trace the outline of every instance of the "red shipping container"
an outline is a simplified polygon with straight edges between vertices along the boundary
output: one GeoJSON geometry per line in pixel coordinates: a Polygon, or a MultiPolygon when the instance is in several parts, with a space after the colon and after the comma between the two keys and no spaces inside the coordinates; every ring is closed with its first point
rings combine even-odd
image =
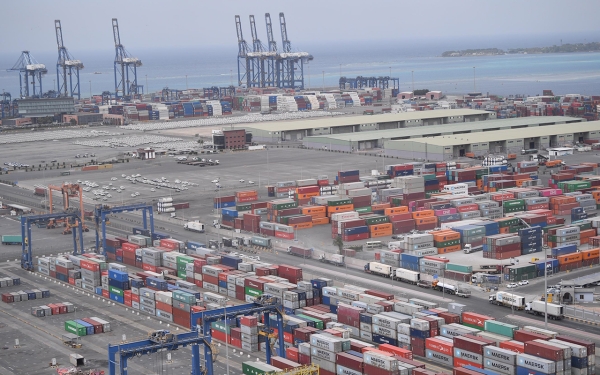
{"type": "Polygon", "coordinates": [[[461,349],[470,352],[479,354],[483,354],[484,346],[489,345],[486,343],[481,341],[477,341],[473,339],[462,336],[456,336],[453,338],[454,348],[461,349]]]}
{"type": "MultiPolygon", "coordinates": [[[[393,375],[398,374],[398,371],[392,371],[377,367],[372,365],[366,364],[364,364],[364,374],[373,375],[393,375]]],[[[320,369],[320,375],[324,374],[322,369],[320,369]]]]}
{"type": "Polygon", "coordinates": [[[523,330],[516,330],[513,337],[515,341],[525,342],[534,340],[539,339],[545,340],[549,340],[551,337],[544,335],[536,333],[523,330]]]}
{"type": "Polygon", "coordinates": [[[203,277],[203,281],[211,284],[218,285],[218,277],[216,277],[204,274],[203,277]]]}
{"type": "Polygon", "coordinates": [[[143,263],[142,268],[143,270],[148,271],[155,272],[157,271],[157,267],[155,266],[143,263]]]}
{"type": "Polygon", "coordinates": [[[478,327],[484,328],[484,324],[485,320],[495,320],[495,318],[488,316],[471,312],[463,312],[462,315],[462,322],[468,324],[474,325],[478,327]]]}
{"type": "Polygon", "coordinates": [[[468,365],[478,368],[483,369],[483,365],[481,364],[468,361],[465,360],[461,358],[454,358],[453,365],[454,363],[454,367],[459,367],[470,366],[468,365]]]}
{"type": "Polygon", "coordinates": [[[104,290],[103,288],[102,292],[102,296],[105,298],[109,298],[110,296],[109,292],[108,290],[104,290]]]}
{"type": "Polygon", "coordinates": [[[359,357],[349,354],[342,352],[336,354],[336,364],[337,364],[355,371],[363,373],[363,359],[359,357]]]}
{"type": "Polygon", "coordinates": [[[517,341],[513,340],[509,340],[509,341],[500,342],[499,345],[500,348],[506,349],[520,354],[524,353],[524,343],[517,341]]]}
{"type": "Polygon", "coordinates": [[[564,360],[564,355],[563,349],[547,344],[540,343],[535,341],[530,341],[524,343],[525,354],[533,355],[539,357],[547,359],[553,361],[557,361],[564,360]]]}
{"type": "Polygon", "coordinates": [[[411,337],[411,347],[414,355],[418,355],[424,357],[425,355],[425,340],[423,339],[418,338],[414,337],[411,337]]]}
{"type": "Polygon", "coordinates": [[[455,367],[453,370],[453,375],[481,375],[480,373],[472,370],[467,369],[463,367],[455,367]]]}
{"type": "Polygon", "coordinates": [[[302,365],[307,365],[311,363],[311,360],[310,355],[306,355],[306,354],[299,353],[298,355],[298,359],[299,363],[304,364],[302,365]]]}
{"type": "Polygon", "coordinates": [[[395,298],[393,294],[388,293],[375,290],[367,290],[363,293],[365,294],[374,296],[385,299],[386,300],[392,300],[395,298]]]}
{"type": "Polygon", "coordinates": [[[594,342],[583,340],[569,336],[561,335],[560,335],[555,338],[558,340],[565,341],[571,343],[579,345],[584,346],[587,348],[588,355],[595,353],[595,349],[596,345],[594,342]]]}
{"type": "Polygon", "coordinates": [[[158,301],[154,304],[156,304],[156,309],[159,310],[172,314],[173,313],[173,309],[172,305],[167,304],[162,302],[158,302],[158,301]]]}
{"type": "Polygon", "coordinates": [[[242,344],[242,341],[240,339],[236,339],[232,337],[230,339],[230,344],[235,347],[240,348],[241,348],[242,344]]]}
{"type": "Polygon", "coordinates": [[[295,362],[298,362],[299,360],[298,356],[299,354],[298,349],[294,347],[289,347],[287,348],[286,349],[286,358],[287,358],[295,362]]]}
{"type": "Polygon", "coordinates": [[[450,324],[455,323],[460,324],[460,315],[452,313],[445,312],[441,312],[437,314],[439,315],[438,316],[444,319],[446,324],[450,324]]]}
{"type": "Polygon", "coordinates": [[[359,314],[364,311],[364,309],[344,304],[340,304],[337,311],[338,317],[338,323],[345,324],[354,327],[359,328],[360,326],[359,314]]]}
{"type": "Polygon", "coordinates": [[[401,357],[402,358],[411,360],[413,359],[411,351],[407,349],[401,348],[388,344],[383,344],[379,346],[379,350],[386,352],[391,353],[395,356],[401,357]]]}
{"type": "Polygon", "coordinates": [[[400,366],[403,363],[409,364],[415,367],[416,368],[426,368],[425,364],[421,362],[413,360],[406,359],[398,356],[394,356],[399,362],[400,366]]]}
{"type": "Polygon", "coordinates": [[[434,337],[429,338],[425,339],[425,347],[430,350],[444,354],[452,356],[453,354],[453,344],[443,340],[438,339],[434,337]]]}
{"type": "Polygon", "coordinates": [[[484,344],[488,345],[496,346],[496,341],[485,338],[471,334],[466,334],[462,336],[476,341],[486,343],[484,344]]]}

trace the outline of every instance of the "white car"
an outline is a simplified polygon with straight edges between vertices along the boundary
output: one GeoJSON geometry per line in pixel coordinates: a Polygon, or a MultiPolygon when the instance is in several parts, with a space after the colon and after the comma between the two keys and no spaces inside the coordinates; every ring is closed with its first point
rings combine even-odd
{"type": "Polygon", "coordinates": [[[519,286],[515,283],[509,283],[507,286],[507,288],[516,288],[519,286]]]}
{"type": "Polygon", "coordinates": [[[153,188],[152,187],[151,192],[155,192],[156,190],[157,189],[153,188]]]}
{"type": "Polygon", "coordinates": [[[112,198],[112,195],[111,194],[107,194],[106,197],[111,198],[112,198]]]}
{"type": "Polygon", "coordinates": [[[529,281],[527,280],[523,280],[519,282],[518,283],[519,286],[528,285],[529,283],[529,281]]]}
{"type": "Polygon", "coordinates": [[[112,177],[111,180],[111,181],[115,181],[118,179],[116,177],[112,177]]]}
{"type": "Polygon", "coordinates": [[[218,183],[220,181],[217,179],[215,179],[210,182],[214,183],[218,183]]]}
{"type": "Polygon", "coordinates": [[[248,184],[255,184],[255,182],[253,181],[248,181],[248,184]]]}
{"type": "Polygon", "coordinates": [[[141,194],[139,192],[135,192],[134,194],[135,196],[139,196],[141,194]]]}
{"type": "Polygon", "coordinates": [[[119,189],[115,191],[118,193],[121,193],[123,191],[119,189]]]}
{"type": "Polygon", "coordinates": [[[244,179],[240,179],[239,181],[240,183],[244,183],[246,181],[244,179]]]}
{"type": "Polygon", "coordinates": [[[131,194],[132,197],[136,197],[136,195],[135,194],[131,194]]]}
{"type": "Polygon", "coordinates": [[[125,174],[120,175],[124,178],[125,178],[128,176],[125,174]]]}

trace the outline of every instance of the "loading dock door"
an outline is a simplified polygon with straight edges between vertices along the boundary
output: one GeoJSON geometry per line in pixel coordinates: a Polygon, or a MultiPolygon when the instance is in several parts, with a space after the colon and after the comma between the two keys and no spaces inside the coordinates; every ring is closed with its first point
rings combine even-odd
{"type": "Polygon", "coordinates": [[[535,146],[535,142],[529,142],[529,147],[527,148],[531,149],[535,149],[536,148],[535,146]]]}

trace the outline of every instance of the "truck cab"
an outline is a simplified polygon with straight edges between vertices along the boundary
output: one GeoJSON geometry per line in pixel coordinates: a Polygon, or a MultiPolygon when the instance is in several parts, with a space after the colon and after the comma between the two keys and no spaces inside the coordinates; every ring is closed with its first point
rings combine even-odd
{"type": "Polygon", "coordinates": [[[472,248],[471,244],[465,244],[463,251],[466,254],[468,254],[472,252],[472,248]]]}

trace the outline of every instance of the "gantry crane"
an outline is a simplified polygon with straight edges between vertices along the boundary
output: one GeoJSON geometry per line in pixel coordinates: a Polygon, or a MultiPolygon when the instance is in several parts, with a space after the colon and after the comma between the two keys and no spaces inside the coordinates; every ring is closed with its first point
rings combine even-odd
{"type": "Polygon", "coordinates": [[[84,214],[83,191],[81,185],[77,184],[68,183],[64,183],[60,186],[50,185],[48,186],[49,200],[49,207],[50,213],[53,213],[53,197],[52,190],[58,191],[62,194],[63,206],[64,211],[71,211],[73,210],[70,205],[70,198],[79,198],[79,214],[81,218],[84,218],[84,214]]]}
{"type": "Polygon", "coordinates": [[[112,18],[112,22],[113,34],[115,46],[114,75],[115,77],[115,92],[116,98],[127,97],[134,95],[141,94],[143,91],[143,86],[138,85],[137,74],[137,68],[143,65],[142,64],[141,60],[135,57],[130,56],[121,43],[118,22],[116,18],[112,18]]]}
{"type": "Polygon", "coordinates": [[[107,215],[125,212],[142,211],[142,217],[143,229],[148,229],[150,230],[149,237],[154,238],[154,231],[153,210],[152,205],[142,204],[114,207],[110,207],[106,205],[99,204],[94,207],[94,215],[96,239],[96,250],[98,251],[101,243],[102,247],[102,254],[106,256],[106,231],[107,215]],[[149,228],[147,220],[149,216],[149,228]],[[100,244],[100,237],[102,241],[100,244]]]}
{"type": "Polygon", "coordinates": [[[237,34],[238,42],[238,55],[237,59],[238,65],[238,86],[246,85],[246,87],[256,87],[256,84],[252,82],[251,77],[255,76],[252,70],[254,57],[247,43],[244,39],[242,29],[240,15],[235,15],[236,30],[237,34]]]}
{"type": "MultiPolygon", "coordinates": [[[[155,353],[160,350],[172,351],[190,344],[192,355],[192,375],[214,375],[213,365],[214,359],[214,346],[211,335],[211,322],[234,318],[237,316],[259,314],[263,314],[267,330],[270,324],[269,314],[277,314],[277,325],[278,339],[283,343],[283,319],[282,306],[273,297],[263,296],[252,303],[199,312],[192,312],[190,316],[192,332],[178,335],[172,335],[168,332],[162,331],[149,335],[148,339],[134,342],[121,343],[113,345],[109,344],[108,351],[108,375],[127,375],[127,365],[128,359],[138,356],[155,353]],[[201,360],[199,346],[204,345],[204,365],[201,360]]],[[[266,351],[266,363],[271,363],[271,348],[267,344],[266,351]]],[[[285,358],[285,347],[281,344],[277,351],[277,355],[285,358]]],[[[297,373],[297,375],[316,375],[319,371],[297,373]]]]}
{"type": "Polygon", "coordinates": [[[282,52],[279,53],[279,87],[285,88],[304,89],[304,63],[308,63],[309,61],[313,60],[313,56],[306,52],[293,52],[287,33],[287,27],[284,14],[283,12],[279,13],[280,27],[282,39],[282,52]]]}
{"type": "Polygon", "coordinates": [[[15,116],[15,107],[13,102],[12,101],[11,94],[8,92],[4,92],[3,90],[1,98],[0,99],[0,118],[10,117],[15,116]]]}
{"type": "Polygon", "coordinates": [[[272,27],[271,17],[269,13],[265,13],[265,19],[267,35],[268,45],[268,50],[269,54],[265,60],[265,67],[266,71],[265,76],[265,85],[279,87],[279,68],[277,50],[277,44],[274,38],[272,27]]]}
{"type": "Polygon", "coordinates": [[[21,216],[21,234],[23,239],[22,246],[21,264],[22,268],[30,271],[34,271],[33,257],[32,252],[32,246],[31,225],[39,221],[46,222],[49,220],[78,220],[78,224],[77,231],[72,231],[73,237],[74,255],[83,253],[83,230],[79,216],[75,213],[64,212],[62,213],[54,213],[38,215],[25,215],[21,216]],[[78,239],[79,241],[79,252],[78,249],[78,239]],[[78,233],[80,237],[76,237],[78,233]]]}
{"type": "Polygon", "coordinates": [[[63,42],[62,29],[60,20],[55,20],[55,29],[58,48],[57,75],[57,83],[58,95],[64,97],[76,97],[80,100],[80,82],[79,71],[84,68],[82,62],[73,58],[69,53],[63,42]]]}
{"type": "Polygon", "coordinates": [[[15,64],[9,71],[19,71],[20,85],[20,98],[36,98],[42,96],[42,78],[47,72],[46,66],[36,61],[30,53],[29,51],[22,51],[21,56],[15,64]],[[31,85],[31,92],[30,89],[30,83],[31,85]]]}

